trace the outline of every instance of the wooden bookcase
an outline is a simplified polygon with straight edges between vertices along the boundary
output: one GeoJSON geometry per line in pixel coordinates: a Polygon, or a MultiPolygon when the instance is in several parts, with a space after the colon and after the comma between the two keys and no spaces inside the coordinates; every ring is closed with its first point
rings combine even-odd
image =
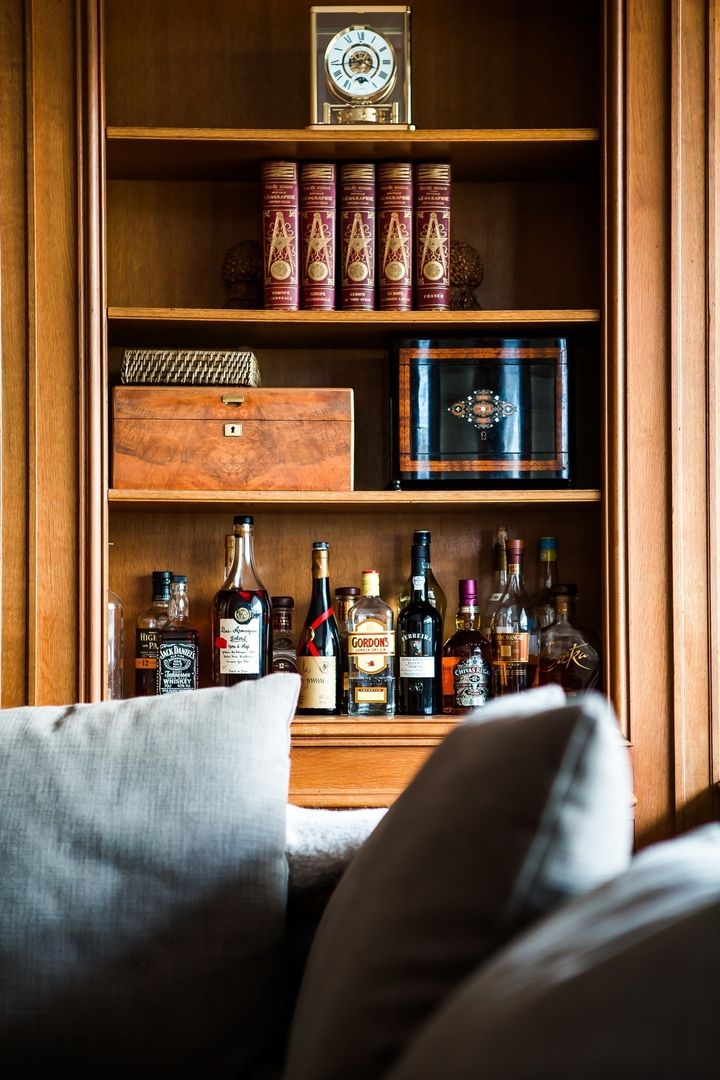
{"type": "MultiPolygon", "coordinates": [[[[413,133],[309,132],[308,0],[174,0],[6,0],[0,27],[3,73],[0,124],[0,327],[2,418],[0,429],[0,701],[4,706],[96,699],[102,696],[106,589],[110,584],[124,599],[129,638],[154,565],[169,565],[190,575],[193,612],[202,626],[221,572],[222,538],[232,513],[243,505],[257,514],[257,554],[269,588],[295,595],[299,619],[309,591],[309,542],[321,534],[332,542],[332,583],[355,581],[362,562],[378,564],[388,594],[405,578],[411,529],[432,529],[434,567],[452,602],[457,577],[473,575],[486,584],[493,526],[504,520],[533,547],[542,532],[559,536],[561,574],[579,584],[583,619],[603,633],[605,684],[634,748],[638,838],[647,843],[710,817],[720,775],[720,559],[717,359],[720,245],[717,240],[720,22],[718,0],[549,0],[416,0],[413,4],[413,133]],[[268,156],[365,160],[448,159],[454,164],[453,233],[477,246],[486,264],[478,314],[326,315],[226,311],[220,269],[223,254],[236,241],[258,234],[258,163],[268,156]],[[108,468],[109,396],[124,345],[143,344],[252,344],[268,384],[354,385],[358,398],[357,491],[348,497],[199,492],[190,497],[113,492],[108,468]],[[567,334],[575,360],[576,479],[570,491],[389,493],[388,339],[397,332],[567,334]]],[[[319,805],[388,800],[446,729],[447,719],[359,728],[343,719],[296,726],[294,764],[301,798],[319,805]]]]}
{"type": "MultiPolygon", "coordinates": [[[[353,385],[356,411],[355,490],[352,494],[147,493],[107,490],[110,585],[124,600],[127,631],[125,682],[131,688],[133,617],[147,605],[150,571],[161,564],[189,574],[192,612],[204,645],[201,681],[208,683],[210,605],[222,575],[223,539],[233,513],[244,507],[256,515],[256,556],[270,592],[294,595],[298,623],[309,601],[311,540],[322,537],[331,543],[331,583],[355,584],[364,565],[379,566],[385,595],[395,596],[406,578],[412,529],[423,527],[433,532],[433,568],[448,592],[450,632],[458,577],[477,576],[483,590],[489,582],[494,525],[504,520],[526,540],[531,575],[538,535],[559,535],[562,576],[579,584],[584,619],[602,632],[604,561],[602,538],[601,398],[604,366],[600,317],[603,266],[601,116],[602,31],[600,5],[559,2],[539,14],[535,3],[438,4],[425,0],[413,4],[413,84],[416,131],[309,131],[309,2],[268,2],[198,4],[105,0],[103,44],[104,110],[104,258],[106,273],[106,384],[117,382],[123,346],[249,344],[257,351],[265,386],[353,385]],[[453,167],[453,237],[475,244],[486,266],[479,312],[289,313],[227,310],[219,268],[226,249],[242,239],[260,239],[259,172],[263,158],[328,160],[449,160],[453,167]],[[392,492],[390,462],[389,341],[399,333],[567,335],[572,353],[576,456],[575,484],[568,490],[392,492]]],[[[297,720],[294,726],[293,797],[317,805],[382,804],[395,796],[430,749],[453,725],[450,717],[427,722],[397,718],[391,723],[297,720]]]]}

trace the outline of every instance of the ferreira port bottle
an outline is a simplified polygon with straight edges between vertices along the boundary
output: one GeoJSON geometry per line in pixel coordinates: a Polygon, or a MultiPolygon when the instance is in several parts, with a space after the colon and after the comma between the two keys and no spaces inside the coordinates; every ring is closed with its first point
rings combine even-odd
{"type": "Polygon", "coordinates": [[[331,601],[329,578],[329,544],[324,541],[314,541],[312,551],[312,593],[309,607],[297,649],[298,670],[302,680],[297,711],[302,714],[340,714],[343,690],[340,641],[338,627],[331,601]]]}
{"type": "MultiPolygon", "coordinates": [[[[414,530],[412,544],[424,546],[427,564],[427,597],[430,603],[437,608],[444,624],[446,609],[446,597],[432,570],[430,550],[431,540],[431,533],[427,530],[414,530]]],[[[412,571],[400,595],[398,603],[398,615],[411,599],[412,583],[412,571]]]]}
{"type": "Polygon", "coordinates": [[[400,715],[430,715],[440,712],[442,680],[441,659],[443,624],[439,610],[428,600],[428,582],[429,562],[427,545],[420,543],[413,545],[411,560],[411,592],[409,601],[400,612],[397,631],[398,663],[397,711],[400,715]]]}
{"type": "Polygon", "coordinates": [[[136,626],[135,663],[135,696],[154,696],[157,692],[157,665],[160,631],[167,622],[170,597],[170,585],[172,575],[170,571],[152,571],[152,606],[138,616],[136,626]]]}
{"type": "Polygon", "coordinates": [[[348,712],[350,716],[393,716],[395,711],[395,680],[394,676],[395,638],[392,609],[380,597],[379,572],[365,569],[362,573],[362,598],[349,612],[347,645],[349,666],[349,689],[348,712]]]}
{"type": "Polygon", "coordinates": [[[253,538],[254,519],[249,515],[238,515],[233,520],[235,543],[233,562],[226,580],[214,599],[212,610],[212,632],[213,650],[212,671],[213,683],[217,686],[229,686],[245,680],[262,677],[270,672],[272,659],[271,640],[271,607],[268,591],[258,577],[254,561],[253,538]]]}
{"type": "Polygon", "coordinates": [[[168,612],[168,621],[161,630],[158,651],[157,682],[157,693],[161,695],[198,688],[199,666],[199,636],[197,630],[191,625],[189,617],[189,602],[187,588],[187,575],[173,575],[171,581],[171,597],[168,612]]]}
{"type": "Polygon", "coordinates": [[[522,560],[525,543],[522,539],[507,540],[508,579],[504,592],[496,607],[491,626],[491,637],[493,672],[493,695],[497,697],[529,689],[537,684],[539,656],[539,633],[536,613],[528,596],[523,581],[522,560]]]}

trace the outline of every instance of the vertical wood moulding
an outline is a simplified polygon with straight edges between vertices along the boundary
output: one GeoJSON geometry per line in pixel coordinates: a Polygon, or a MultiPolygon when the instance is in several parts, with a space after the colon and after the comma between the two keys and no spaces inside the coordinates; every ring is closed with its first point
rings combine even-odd
{"type": "Polygon", "coordinates": [[[706,66],[707,9],[704,0],[671,0],[671,163],[670,398],[672,441],[672,607],[674,719],[674,777],[677,828],[686,829],[710,817],[710,689],[708,542],[707,426],[702,419],[708,415],[707,383],[706,202],[707,99],[706,66]]]}
{"type": "Polygon", "coordinates": [[[79,466],[80,556],[81,597],[80,614],[80,667],[81,695],[88,700],[102,699],[107,663],[104,640],[104,617],[107,575],[106,563],[107,537],[107,412],[104,389],[107,379],[104,340],[103,264],[101,251],[103,178],[102,173],[103,127],[101,111],[101,15],[97,0],[76,0],[77,49],[78,201],[81,211],[78,224],[78,320],[80,371],[79,375],[81,452],[79,466]]]}
{"type": "Polygon", "coordinates": [[[627,530],[628,692],[628,734],[634,746],[635,786],[638,799],[636,836],[641,844],[667,837],[674,832],[673,808],[672,629],[668,587],[672,566],[670,517],[671,447],[668,389],[670,384],[668,307],[669,263],[669,198],[668,187],[669,133],[667,125],[670,12],[668,0],[626,0],[626,86],[625,95],[626,131],[626,316],[627,320],[626,415],[628,438],[626,471],[628,515],[627,530]]]}
{"type": "Polygon", "coordinates": [[[27,450],[27,375],[28,365],[26,323],[27,227],[26,216],[24,3],[20,0],[9,0],[0,7],[0,226],[0,707],[7,708],[26,704],[27,570],[28,547],[27,506],[28,463],[27,450]]]}
{"type": "Polygon", "coordinates": [[[710,661],[710,743],[712,778],[715,794],[714,814],[720,814],[720,678],[720,364],[720,169],[717,164],[720,153],[720,0],[711,0],[708,6],[707,91],[707,163],[708,325],[708,475],[709,549],[708,568],[710,591],[710,611],[708,645],[710,661]]]}
{"type": "Polygon", "coordinates": [[[621,0],[607,0],[604,9],[604,101],[602,167],[604,222],[604,271],[602,331],[603,365],[603,456],[604,604],[605,682],[616,708],[624,734],[628,737],[627,607],[626,602],[627,572],[626,542],[627,514],[626,482],[625,357],[625,258],[624,239],[625,217],[624,158],[625,128],[624,103],[624,26],[621,0]]]}
{"type": "Polygon", "coordinates": [[[75,701],[82,694],[78,676],[79,633],[78,612],[80,608],[77,485],[80,466],[78,435],[78,305],[75,77],[76,70],[74,2],[62,0],[52,4],[30,0],[26,6],[26,54],[28,238],[28,417],[29,441],[28,699],[31,704],[75,701]]]}

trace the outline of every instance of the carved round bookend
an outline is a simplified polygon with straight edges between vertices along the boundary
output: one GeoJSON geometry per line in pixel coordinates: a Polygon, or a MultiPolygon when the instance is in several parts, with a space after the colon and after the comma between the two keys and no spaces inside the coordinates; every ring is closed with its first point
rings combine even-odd
{"type": "Polygon", "coordinates": [[[251,309],[262,307],[262,254],[260,244],[253,240],[245,240],[230,248],[223,259],[221,274],[223,282],[228,292],[227,307],[251,309]]]}
{"type": "Polygon", "coordinates": [[[450,306],[452,310],[479,310],[481,306],[474,293],[474,289],[480,285],[484,276],[484,268],[483,263],[476,249],[469,244],[459,241],[455,241],[451,243],[450,258],[450,306]]]}

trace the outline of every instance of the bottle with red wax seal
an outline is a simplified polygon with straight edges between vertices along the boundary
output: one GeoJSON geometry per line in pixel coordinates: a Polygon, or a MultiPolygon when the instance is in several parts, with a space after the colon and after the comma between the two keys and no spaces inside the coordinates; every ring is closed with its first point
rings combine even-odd
{"type": "Polygon", "coordinates": [[[270,673],[272,665],[271,630],[272,622],[271,604],[268,592],[259,577],[255,567],[253,544],[253,516],[241,515],[233,518],[233,528],[236,539],[234,557],[227,578],[215,597],[212,610],[212,629],[213,651],[212,674],[213,684],[217,686],[229,686],[245,680],[259,678],[270,673]]]}

